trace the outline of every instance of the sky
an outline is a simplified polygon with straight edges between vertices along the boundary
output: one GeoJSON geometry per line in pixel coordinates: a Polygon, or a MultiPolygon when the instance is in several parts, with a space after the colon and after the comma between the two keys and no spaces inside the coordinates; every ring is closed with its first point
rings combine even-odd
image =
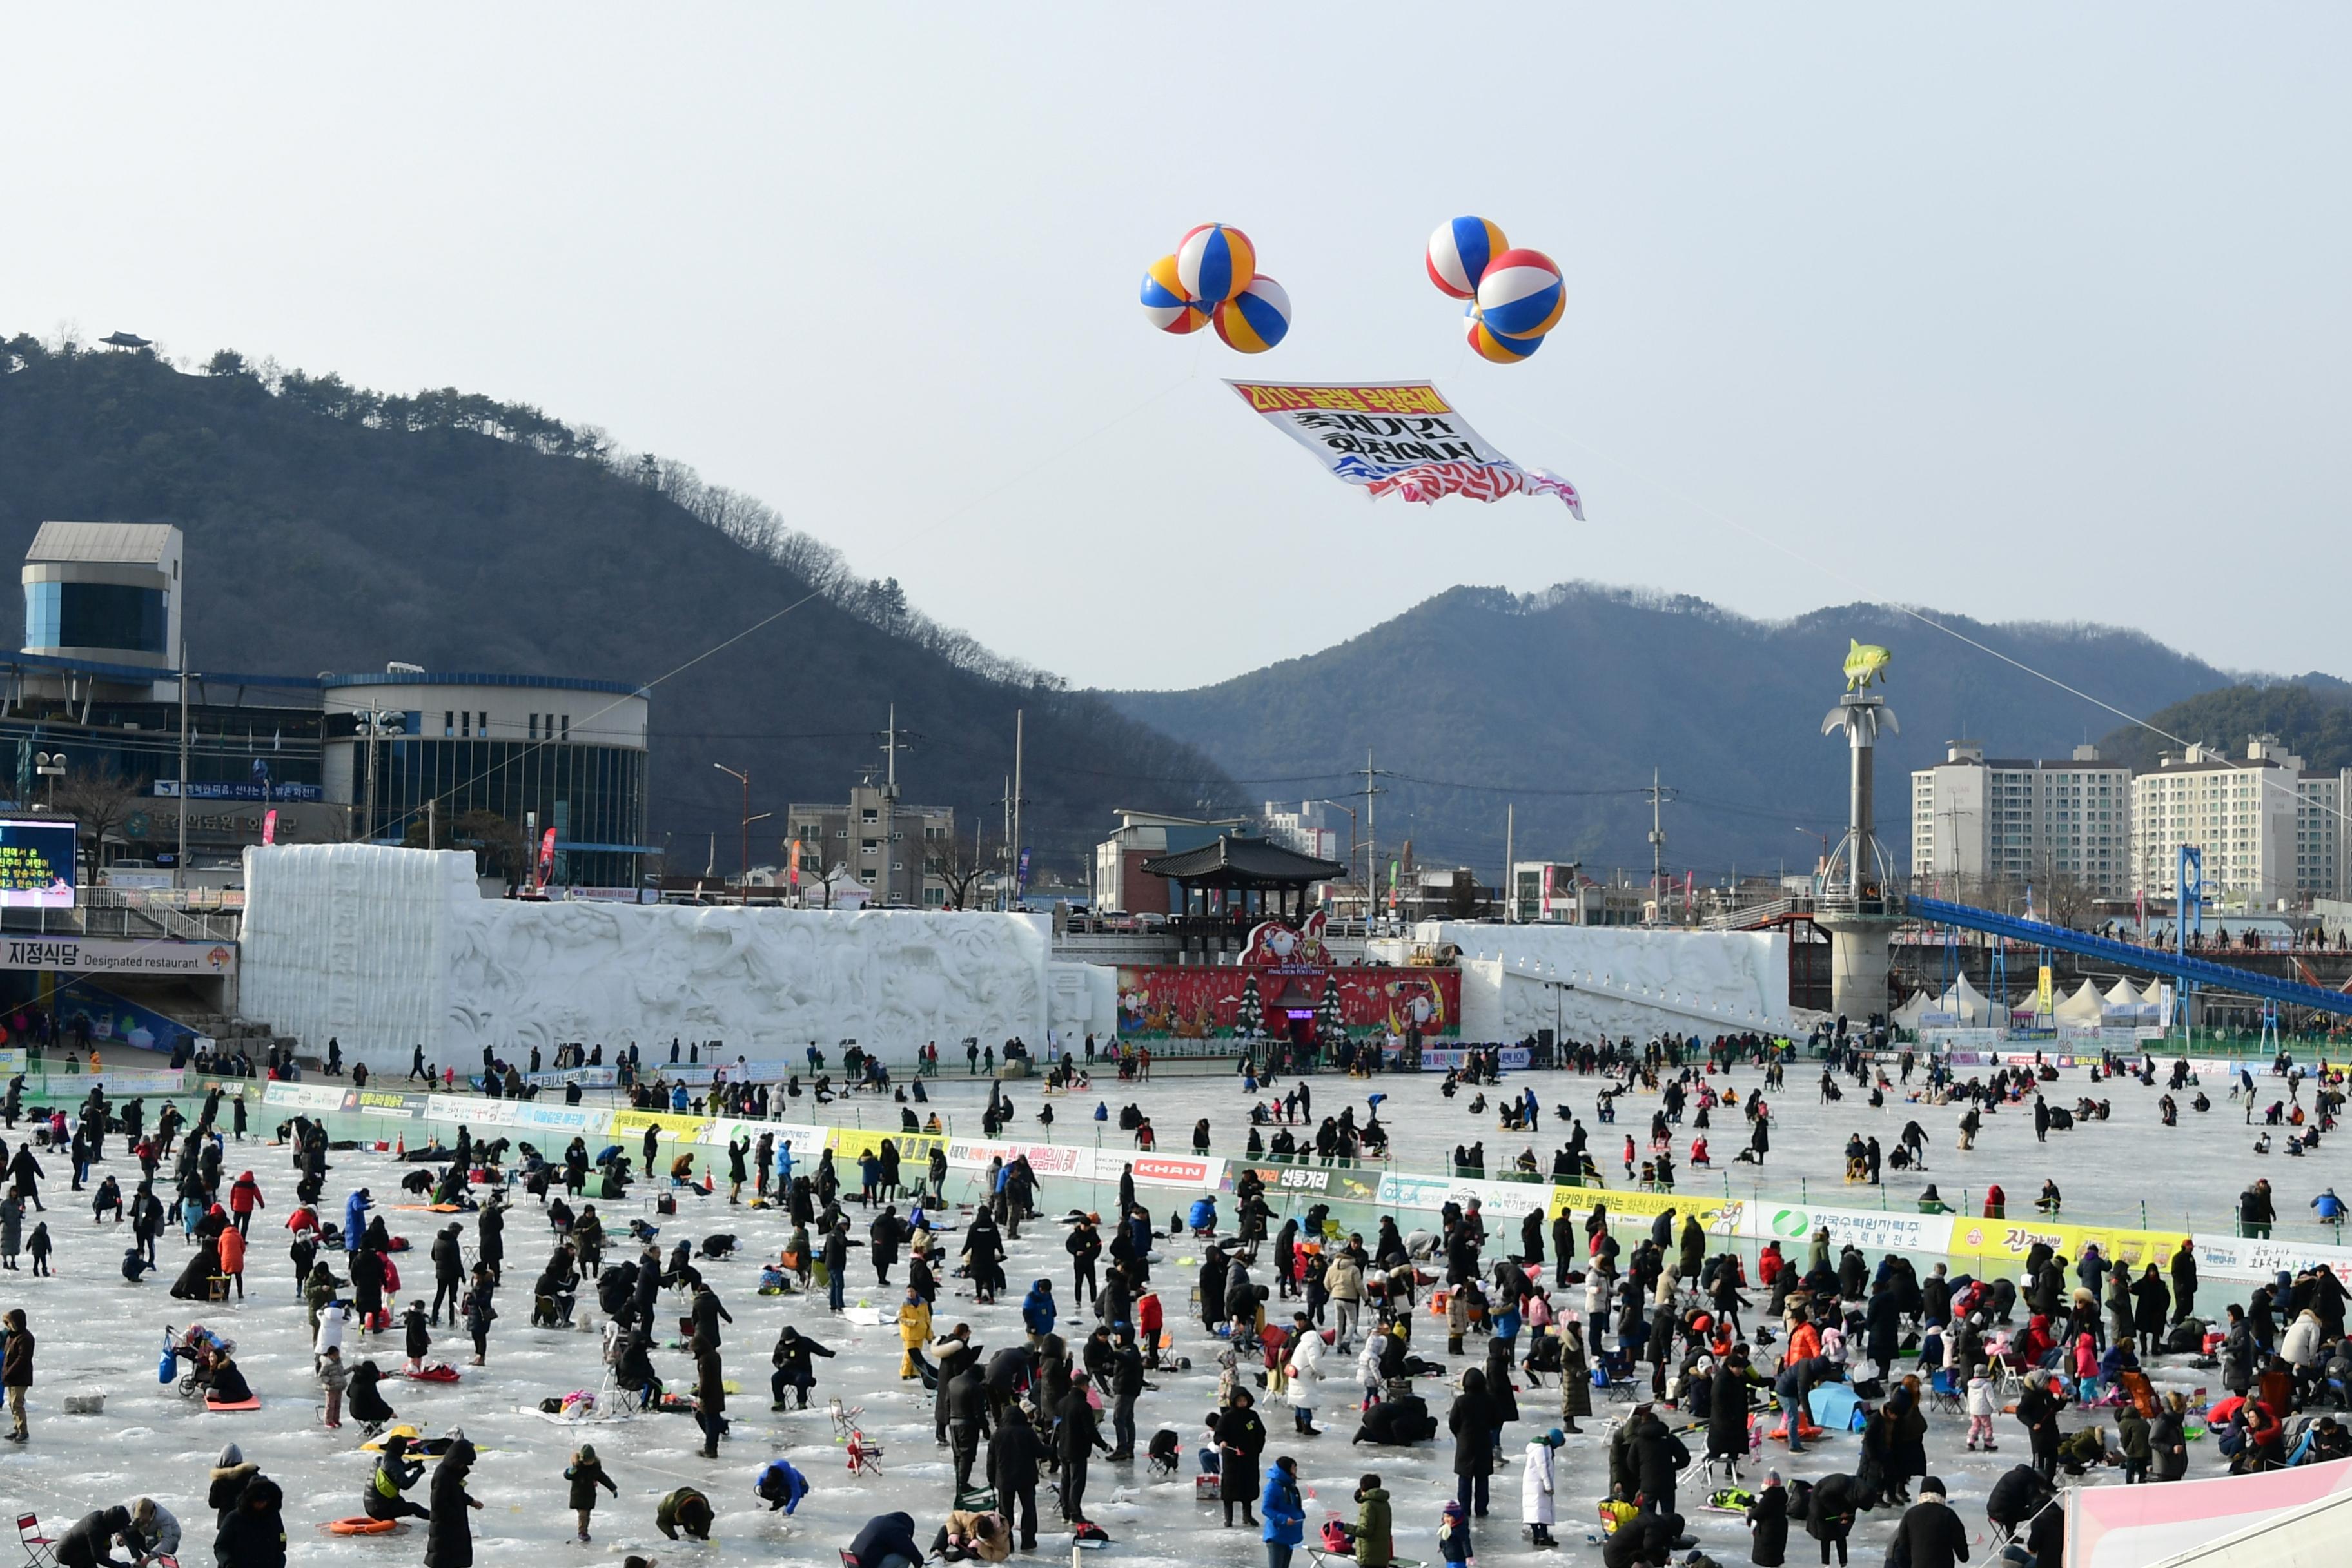
{"type": "Polygon", "coordinates": [[[1689,593],[1766,618],[1871,596],[1980,616],[2130,624],[2231,669],[2352,671],[2339,628],[2347,467],[2352,11],[2324,5],[1496,6],[1459,14],[1366,1],[1287,7],[478,6],[27,9],[14,16],[0,332],[134,330],[196,365],[221,346],[392,392],[446,384],[530,403],[757,496],[946,623],[1087,686],[1188,687],[1331,646],[1457,583],[1531,590],[1572,578],[1689,593]],[[1432,377],[1495,445],[1579,484],[1587,521],[1549,500],[1370,503],[1241,405],[1220,377],[1343,381],[1432,377]],[[1422,268],[1429,231],[1455,214],[1483,215],[1561,267],[1567,314],[1530,362],[1486,365],[1422,268]],[[1206,220],[1243,228],[1296,310],[1289,340],[1259,356],[1150,331],[1135,300],[1143,268],[1206,220]]]}

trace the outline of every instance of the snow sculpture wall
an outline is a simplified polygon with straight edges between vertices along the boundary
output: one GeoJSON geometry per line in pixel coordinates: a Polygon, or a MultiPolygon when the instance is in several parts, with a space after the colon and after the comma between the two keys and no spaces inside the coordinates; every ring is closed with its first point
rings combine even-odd
{"type": "Polygon", "coordinates": [[[405,1071],[416,1043],[433,1061],[474,1068],[485,1046],[512,1057],[571,1041],[652,1047],[674,1037],[723,1041],[728,1054],[774,1061],[847,1037],[900,1061],[927,1040],[948,1047],[969,1035],[994,1044],[1016,1034],[1042,1047],[1047,1017],[1048,919],[1041,916],[889,910],[852,912],[481,900],[467,855],[337,844],[248,849],[242,1009],[320,1050],[331,1035],[375,1070],[405,1071]]]}
{"type": "Polygon", "coordinates": [[[1639,1040],[1669,1028],[1707,1036],[1752,1028],[1787,1031],[1795,1024],[1789,1003],[1787,937],[1779,932],[1702,932],[1628,928],[1426,922],[1414,929],[1416,943],[1450,942],[1461,948],[1465,958],[1464,1039],[1515,1040],[1556,1024],[1571,1041],[1632,1036],[1639,1040]]]}

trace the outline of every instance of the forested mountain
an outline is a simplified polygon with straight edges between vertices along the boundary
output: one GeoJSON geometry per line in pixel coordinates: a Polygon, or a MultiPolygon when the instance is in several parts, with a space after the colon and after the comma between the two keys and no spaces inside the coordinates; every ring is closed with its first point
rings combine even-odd
{"type": "Polygon", "coordinates": [[[43,519],[175,522],[187,533],[187,626],[196,668],[256,672],[368,671],[398,658],[435,668],[653,681],[652,833],[677,870],[700,871],[714,832],[721,871],[733,869],[741,795],[715,762],[752,774],[753,809],[776,815],[755,830],[754,862],[776,861],[788,802],[839,800],[877,753],[888,710],[923,739],[899,766],[907,799],[960,808],[966,845],[976,816],[998,844],[1003,778],[1012,772],[1015,709],[1026,710],[1027,839],[1048,863],[1082,875],[1113,805],[1182,809],[1235,792],[1206,759],[1054,678],[1003,660],[908,608],[894,582],[858,582],[830,550],[790,531],[767,509],[668,463],[621,452],[599,430],[449,389],[391,397],[220,353],[201,374],[182,374],[146,353],[94,352],[19,337],[0,349],[0,551],[19,559],[43,519]]]}
{"type": "MultiPolygon", "coordinates": [[[[1822,736],[1821,721],[1843,689],[1840,668],[1850,637],[1892,648],[1886,696],[1903,728],[1882,741],[1878,776],[1880,837],[1907,864],[1909,770],[1940,759],[1948,738],[1978,738],[1997,756],[2060,755],[2114,729],[2116,715],[1891,607],[1860,603],[1768,625],[1699,602],[1572,584],[1533,595],[1458,587],[1335,647],[1198,690],[1118,693],[1124,711],[1198,745],[1260,799],[1346,796],[1370,748],[1389,776],[1376,803],[1383,859],[1409,834],[1423,862],[1469,864],[1491,879],[1503,863],[1506,803],[1515,804],[1519,858],[1583,858],[1589,870],[1649,867],[1647,786],[1654,766],[1677,796],[1664,806],[1667,867],[1707,877],[1810,866],[1846,819],[1847,763],[1843,742],[1822,736]]],[[[1928,617],[2135,716],[2229,684],[2228,675],[2131,631],[2079,626],[1986,625],[1936,613],[1928,617]]]]}
{"type": "Polygon", "coordinates": [[[2151,713],[2146,726],[2127,726],[2112,732],[2102,744],[2107,752],[2142,770],[2156,768],[2161,752],[2181,751],[2180,742],[2196,742],[2240,755],[2249,735],[2274,734],[2314,771],[2335,771],[2352,765],[2352,684],[2315,672],[2287,682],[2235,685],[2193,697],[2151,713]]]}

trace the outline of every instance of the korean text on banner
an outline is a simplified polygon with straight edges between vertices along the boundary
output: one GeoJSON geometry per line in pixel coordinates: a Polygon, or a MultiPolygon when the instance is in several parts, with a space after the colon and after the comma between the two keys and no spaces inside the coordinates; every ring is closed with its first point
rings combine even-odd
{"type": "Polygon", "coordinates": [[[855,1160],[869,1152],[878,1152],[883,1143],[889,1142],[896,1148],[903,1165],[911,1163],[919,1166],[928,1163],[930,1149],[946,1142],[937,1135],[906,1132],[891,1130],[835,1129],[830,1129],[829,1144],[837,1157],[855,1160]]]}
{"type": "Polygon", "coordinates": [[[1228,382],[1250,406],[1317,457],[1333,476],[1376,497],[1393,493],[1409,501],[1431,502],[1453,494],[1489,502],[1509,494],[1557,495],[1581,521],[1580,498],[1570,483],[1541,469],[1524,468],[1486,441],[1433,384],[1425,382],[1339,384],[1281,384],[1228,382]]]}
{"type": "Polygon", "coordinates": [[[664,1137],[677,1143],[698,1143],[703,1141],[709,1121],[704,1118],[662,1112],[630,1110],[618,1110],[613,1112],[609,1131],[614,1136],[641,1136],[649,1128],[657,1129],[664,1137]]]}
{"type": "Polygon", "coordinates": [[[1938,1255],[1947,1252],[1955,1224],[1950,1216],[1888,1210],[1862,1210],[1764,1203],[1750,1207],[1742,1231],[1757,1239],[1780,1240],[1783,1245],[1808,1240],[1816,1231],[1826,1230],[1832,1247],[1852,1244],[1870,1253],[1894,1250],[1938,1255]]]}

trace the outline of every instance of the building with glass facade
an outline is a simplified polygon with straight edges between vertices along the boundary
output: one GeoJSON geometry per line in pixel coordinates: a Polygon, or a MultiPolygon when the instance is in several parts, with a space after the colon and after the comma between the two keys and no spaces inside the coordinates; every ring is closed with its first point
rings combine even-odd
{"type": "Polygon", "coordinates": [[[646,695],[630,684],[533,676],[432,673],[400,664],[382,675],[278,676],[205,673],[179,673],[183,538],[169,525],[50,522],[43,523],[22,570],[26,621],[23,651],[0,657],[0,798],[13,810],[42,805],[58,784],[36,759],[63,757],[68,785],[98,777],[119,782],[134,799],[107,822],[94,858],[171,868],[178,851],[184,809],[191,865],[233,864],[244,846],[259,842],[270,813],[280,842],[371,841],[478,848],[457,824],[488,812],[506,823],[509,868],[519,880],[546,828],[555,830],[551,884],[633,889],[646,868],[646,695]]]}
{"type": "Polygon", "coordinates": [[[453,826],[472,813],[489,812],[525,830],[535,854],[548,828],[555,834],[551,880],[562,885],[635,887],[647,855],[646,695],[624,683],[549,678],[396,670],[383,675],[325,676],[319,679],[325,734],[323,780],[330,797],[353,802],[361,826],[356,836],[380,842],[448,845],[453,826]]]}

